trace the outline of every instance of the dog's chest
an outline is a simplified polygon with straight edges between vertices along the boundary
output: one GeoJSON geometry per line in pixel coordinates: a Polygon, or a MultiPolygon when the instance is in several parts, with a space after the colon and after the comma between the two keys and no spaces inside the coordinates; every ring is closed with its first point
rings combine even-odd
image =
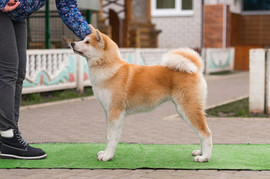
{"type": "Polygon", "coordinates": [[[104,110],[108,111],[110,103],[111,103],[111,92],[109,90],[102,88],[97,87],[93,87],[94,94],[97,99],[103,108],[104,110]]]}

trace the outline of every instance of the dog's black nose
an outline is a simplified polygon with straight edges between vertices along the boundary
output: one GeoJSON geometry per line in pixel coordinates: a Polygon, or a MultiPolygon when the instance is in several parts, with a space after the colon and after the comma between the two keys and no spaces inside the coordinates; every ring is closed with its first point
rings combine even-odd
{"type": "Polygon", "coordinates": [[[74,41],[73,43],[72,41],[71,46],[74,47],[75,45],[74,41]]]}

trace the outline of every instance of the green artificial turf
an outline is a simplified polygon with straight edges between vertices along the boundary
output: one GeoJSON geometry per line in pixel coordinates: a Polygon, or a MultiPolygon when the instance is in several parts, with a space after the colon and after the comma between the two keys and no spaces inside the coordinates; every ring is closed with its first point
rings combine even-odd
{"type": "Polygon", "coordinates": [[[47,144],[34,144],[31,146],[43,148],[47,152],[48,156],[45,160],[20,160],[0,159],[0,168],[69,168],[74,169],[78,168],[99,169],[136,169],[140,168],[163,169],[213,169],[258,170],[270,170],[270,144],[251,144],[229,145],[213,145],[213,153],[210,162],[204,163],[199,163],[193,162],[193,156],[190,155],[193,150],[199,149],[199,145],[159,145],[155,144],[151,145],[135,144],[126,144],[122,143],[118,145],[115,156],[111,161],[105,162],[97,161],[95,154],[101,150],[104,150],[105,144],[71,143],[51,143],[47,144]]]}

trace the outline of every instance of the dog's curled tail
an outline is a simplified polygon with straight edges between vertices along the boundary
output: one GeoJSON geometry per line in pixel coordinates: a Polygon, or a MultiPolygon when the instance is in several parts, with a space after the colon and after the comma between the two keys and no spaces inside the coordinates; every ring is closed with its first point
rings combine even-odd
{"type": "Polygon", "coordinates": [[[201,72],[202,70],[202,61],[198,53],[195,51],[189,48],[180,48],[171,51],[164,55],[162,61],[162,66],[164,66],[171,69],[180,71],[181,72],[186,72],[191,74],[194,73],[201,72]]]}

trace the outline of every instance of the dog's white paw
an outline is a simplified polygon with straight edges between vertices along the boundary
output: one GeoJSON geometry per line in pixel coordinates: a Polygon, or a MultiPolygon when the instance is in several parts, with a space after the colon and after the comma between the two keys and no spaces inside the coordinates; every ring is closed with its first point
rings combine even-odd
{"type": "Polygon", "coordinates": [[[198,156],[202,155],[202,152],[199,150],[194,150],[192,153],[193,156],[198,156]]]}
{"type": "Polygon", "coordinates": [[[97,160],[102,161],[108,161],[112,159],[112,156],[107,154],[103,151],[101,151],[97,153],[97,160]]]}
{"type": "Polygon", "coordinates": [[[196,156],[195,158],[194,156],[194,161],[197,162],[207,162],[210,160],[208,158],[201,156],[196,156]]]}

